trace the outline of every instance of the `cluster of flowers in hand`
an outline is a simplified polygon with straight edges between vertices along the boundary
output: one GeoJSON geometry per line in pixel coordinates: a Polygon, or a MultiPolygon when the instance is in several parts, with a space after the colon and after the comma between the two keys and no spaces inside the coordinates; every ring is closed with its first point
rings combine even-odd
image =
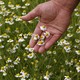
{"type": "Polygon", "coordinates": [[[49,37],[50,35],[51,34],[47,31],[45,30],[47,30],[46,26],[42,25],[44,26],[40,26],[40,30],[43,31],[43,34],[39,36],[38,34],[34,34],[33,36],[33,40],[37,40],[36,41],[38,40],[37,44],[40,46],[41,46],[45,44],[45,39],[49,37]]]}

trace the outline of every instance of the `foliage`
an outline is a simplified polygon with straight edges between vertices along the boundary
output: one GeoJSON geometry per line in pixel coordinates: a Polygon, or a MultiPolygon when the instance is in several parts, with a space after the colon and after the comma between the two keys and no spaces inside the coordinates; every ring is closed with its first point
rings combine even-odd
{"type": "Polygon", "coordinates": [[[20,18],[23,14],[24,15],[30,11],[37,5],[40,3],[44,2],[45,0],[7,0],[0,0],[0,80],[80,80],[80,10],[80,6],[77,7],[74,11],[72,18],[72,22],[70,26],[69,26],[67,30],[61,38],[47,51],[44,54],[34,53],[32,48],[30,48],[28,44],[35,27],[38,22],[38,18],[36,18],[33,20],[26,22],[21,20],[20,18]]]}

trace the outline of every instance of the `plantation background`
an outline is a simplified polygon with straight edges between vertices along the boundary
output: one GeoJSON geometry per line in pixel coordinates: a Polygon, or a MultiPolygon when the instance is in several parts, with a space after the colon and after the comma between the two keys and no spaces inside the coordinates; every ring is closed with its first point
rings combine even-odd
{"type": "Polygon", "coordinates": [[[45,0],[7,0],[0,0],[0,80],[80,80],[80,3],[78,6],[74,11],[71,22],[70,27],[69,25],[68,29],[60,39],[47,51],[43,54],[36,53],[32,52],[28,45],[29,41],[38,21],[38,17],[33,20],[26,22],[21,20],[20,17],[23,15],[25,15],[30,11],[37,5],[40,3],[45,2],[45,0]]]}

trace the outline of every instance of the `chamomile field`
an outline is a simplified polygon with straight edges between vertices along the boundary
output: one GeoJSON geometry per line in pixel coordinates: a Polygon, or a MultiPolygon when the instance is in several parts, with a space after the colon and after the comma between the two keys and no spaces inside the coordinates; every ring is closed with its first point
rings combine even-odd
{"type": "Polygon", "coordinates": [[[30,21],[26,22],[21,20],[20,17],[27,14],[30,11],[36,6],[41,3],[46,1],[44,0],[0,0],[0,80],[80,80],[80,3],[74,11],[73,15],[72,16],[71,24],[69,26],[67,30],[59,40],[47,51],[43,54],[41,54],[33,52],[33,49],[29,47],[29,41],[38,21],[38,18],[36,18],[30,21]]]}

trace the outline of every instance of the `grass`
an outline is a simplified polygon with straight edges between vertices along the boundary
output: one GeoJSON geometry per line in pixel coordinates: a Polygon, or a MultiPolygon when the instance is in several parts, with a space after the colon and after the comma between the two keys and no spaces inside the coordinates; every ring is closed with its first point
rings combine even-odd
{"type": "Polygon", "coordinates": [[[18,19],[21,15],[22,17],[22,13],[25,14],[32,10],[34,7],[40,3],[45,2],[45,0],[27,0],[24,2],[23,2],[20,0],[0,0],[5,2],[3,3],[5,4],[0,5],[0,42],[0,80],[45,80],[44,78],[45,76],[49,79],[46,80],[63,80],[65,79],[65,77],[70,80],[70,78],[73,80],[80,80],[80,5],[78,5],[78,6],[74,12],[72,17],[72,21],[68,29],[65,33],[60,39],[60,40],[55,43],[50,49],[43,54],[39,54],[30,52],[24,48],[26,48],[27,47],[29,49],[27,46],[29,42],[31,35],[33,32],[38,21],[39,20],[35,19],[30,22],[25,22],[18,19]],[[12,9],[12,8],[8,6],[13,4],[15,6],[19,4],[20,8],[18,9],[12,9]],[[26,8],[21,8],[21,6],[24,6],[27,2],[28,5],[28,3],[31,5],[24,7],[26,8]],[[17,18],[18,20],[18,21],[16,20],[17,18]],[[26,38],[23,37],[26,36],[26,38]],[[65,44],[68,43],[68,45],[65,44]],[[31,57],[30,55],[31,53],[31,57]],[[11,13],[8,13],[9,12],[11,13]]]}

